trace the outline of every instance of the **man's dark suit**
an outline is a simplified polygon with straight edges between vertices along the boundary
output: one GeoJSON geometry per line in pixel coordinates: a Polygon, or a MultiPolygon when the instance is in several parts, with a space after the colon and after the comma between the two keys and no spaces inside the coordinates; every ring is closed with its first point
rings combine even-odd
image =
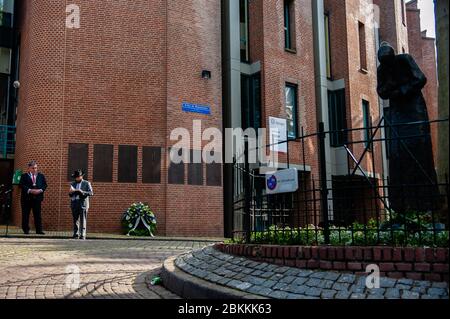
{"type": "Polygon", "coordinates": [[[26,173],[21,176],[20,182],[21,192],[22,219],[22,228],[25,233],[29,233],[29,219],[30,211],[33,210],[33,214],[36,232],[41,233],[42,231],[41,204],[44,198],[44,194],[42,193],[38,195],[33,195],[29,193],[29,190],[36,189],[41,189],[45,192],[47,185],[45,177],[43,174],[39,173],[36,176],[36,185],[33,185],[32,178],[29,173],[26,173]]]}

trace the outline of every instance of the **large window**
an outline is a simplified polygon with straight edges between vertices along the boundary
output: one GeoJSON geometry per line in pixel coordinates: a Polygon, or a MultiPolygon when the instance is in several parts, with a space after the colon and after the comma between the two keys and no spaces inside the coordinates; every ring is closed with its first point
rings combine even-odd
{"type": "Polygon", "coordinates": [[[297,85],[293,84],[287,83],[285,87],[285,106],[287,125],[287,133],[289,139],[294,139],[298,137],[298,131],[297,112],[298,108],[297,107],[297,85]]]}
{"type": "Polygon", "coordinates": [[[261,93],[260,74],[258,73],[250,76],[242,74],[241,79],[241,96],[242,118],[242,127],[244,130],[248,128],[252,128],[257,129],[261,127],[261,93]]]}
{"type": "Polygon", "coordinates": [[[0,26],[3,27],[12,28],[13,24],[14,1],[15,0],[0,0],[0,26]]]}
{"type": "Polygon", "coordinates": [[[296,40],[295,27],[295,0],[284,0],[284,19],[285,41],[285,49],[293,51],[297,50],[296,49],[296,44],[295,38],[296,40]]]}
{"type": "Polygon", "coordinates": [[[406,15],[405,0],[401,0],[400,2],[401,8],[402,22],[405,27],[407,24],[406,19],[406,15]]]}
{"type": "Polygon", "coordinates": [[[250,59],[249,54],[249,10],[248,0],[240,0],[240,43],[241,61],[244,62],[249,62],[250,59]]]}
{"type": "Polygon", "coordinates": [[[329,121],[331,134],[330,137],[330,143],[331,147],[340,147],[344,145],[347,141],[347,120],[346,115],[345,92],[345,88],[340,90],[332,91],[328,91],[329,115],[329,121]]]}
{"type": "Polygon", "coordinates": [[[367,69],[367,54],[366,39],[366,35],[365,26],[363,23],[359,22],[358,23],[359,44],[360,62],[360,69],[366,71],[367,69]]]}
{"type": "Polygon", "coordinates": [[[372,135],[371,130],[371,125],[372,121],[371,120],[370,105],[368,101],[364,100],[362,100],[362,104],[363,122],[365,147],[367,147],[369,151],[370,150],[372,149],[372,146],[370,142],[371,136],[372,135]]]}
{"type": "Polygon", "coordinates": [[[327,78],[331,79],[332,75],[331,68],[331,51],[330,32],[330,26],[329,15],[325,13],[324,20],[325,40],[326,60],[326,66],[327,78]]]}

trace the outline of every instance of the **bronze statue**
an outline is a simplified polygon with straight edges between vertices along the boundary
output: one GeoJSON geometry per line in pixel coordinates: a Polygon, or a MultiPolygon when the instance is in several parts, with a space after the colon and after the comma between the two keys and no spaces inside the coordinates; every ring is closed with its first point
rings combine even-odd
{"type": "Polygon", "coordinates": [[[427,79],[411,55],[407,54],[396,55],[394,49],[386,43],[379,48],[378,57],[380,64],[378,71],[378,85],[377,90],[380,97],[390,101],[389,110],[385,122],[387,127],[389,160],[389,198],[390,208],[397,213],[418,212],[425,212],[436,209],[436,201],[438,197],[437,177],[434,164],[429,120],[426,103],[421,91],[427,83],[427,79]]]}

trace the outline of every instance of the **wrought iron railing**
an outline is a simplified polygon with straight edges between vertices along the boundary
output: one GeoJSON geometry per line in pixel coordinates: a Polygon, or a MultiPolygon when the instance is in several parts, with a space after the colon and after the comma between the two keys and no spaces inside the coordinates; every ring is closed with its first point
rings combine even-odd
{"type": "MultiPolygon", "coordinates": [[[[324,173],[325,168],[317,165],[318,169],[312,172],[307,170],[308,160],[313,161],[318,157],[324,162],[322,154],[327,139],[332,132],[325,132],[321,125],[318,133],[303,134],[295,141],[289,143],[299,143],[287,153],[286,163],[293,162],[289,158],[297,149],[301,154],[295,154],[299,175],[299,190],[293,193],[270,195],[265,191],[266,176],[245,163],[235,163],[233,171],[234,187],[234,196],[233,231],[235,240],[260,244],[309,245],[377,245],[404,246],[449,246],[449,180],[441,181],[424,179],[420,181],[401,185],[391,181],[384,166],[388,163],[382,156],[383,143],[387,146],[424,136],[413,136],[399,137],[392,134],[385,138],[381,133],[381,128],[395,130],[394,126],[383,120],[376,126],[369,128],[370,133],[365,141],[362,132],[368,128],[352,128],[345,133],[352,137],[344,146],[346,173],[331,176],[324,173]],[[316,152],[319,156],[311,156],[311,152],[316,152]]],[[[449,120],[437,120],[426,123],[431,126],[449,120]]],[[[415,122],[401,125],[419,125],[415,122]]]]}

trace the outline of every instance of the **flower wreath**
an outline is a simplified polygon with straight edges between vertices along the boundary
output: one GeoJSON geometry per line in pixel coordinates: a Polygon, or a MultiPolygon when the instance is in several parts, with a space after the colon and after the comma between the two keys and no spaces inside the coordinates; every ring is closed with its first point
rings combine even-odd
{"type": "Polygon", "coordinates": [[[122,224],[123,232],[128,236],[132,235],[139,236],[148,236],[154,237],[156,230],[156,219],[155,215],[148,205],[139,202],[133,204],[127,209],[122,218],[122,224]]]}

